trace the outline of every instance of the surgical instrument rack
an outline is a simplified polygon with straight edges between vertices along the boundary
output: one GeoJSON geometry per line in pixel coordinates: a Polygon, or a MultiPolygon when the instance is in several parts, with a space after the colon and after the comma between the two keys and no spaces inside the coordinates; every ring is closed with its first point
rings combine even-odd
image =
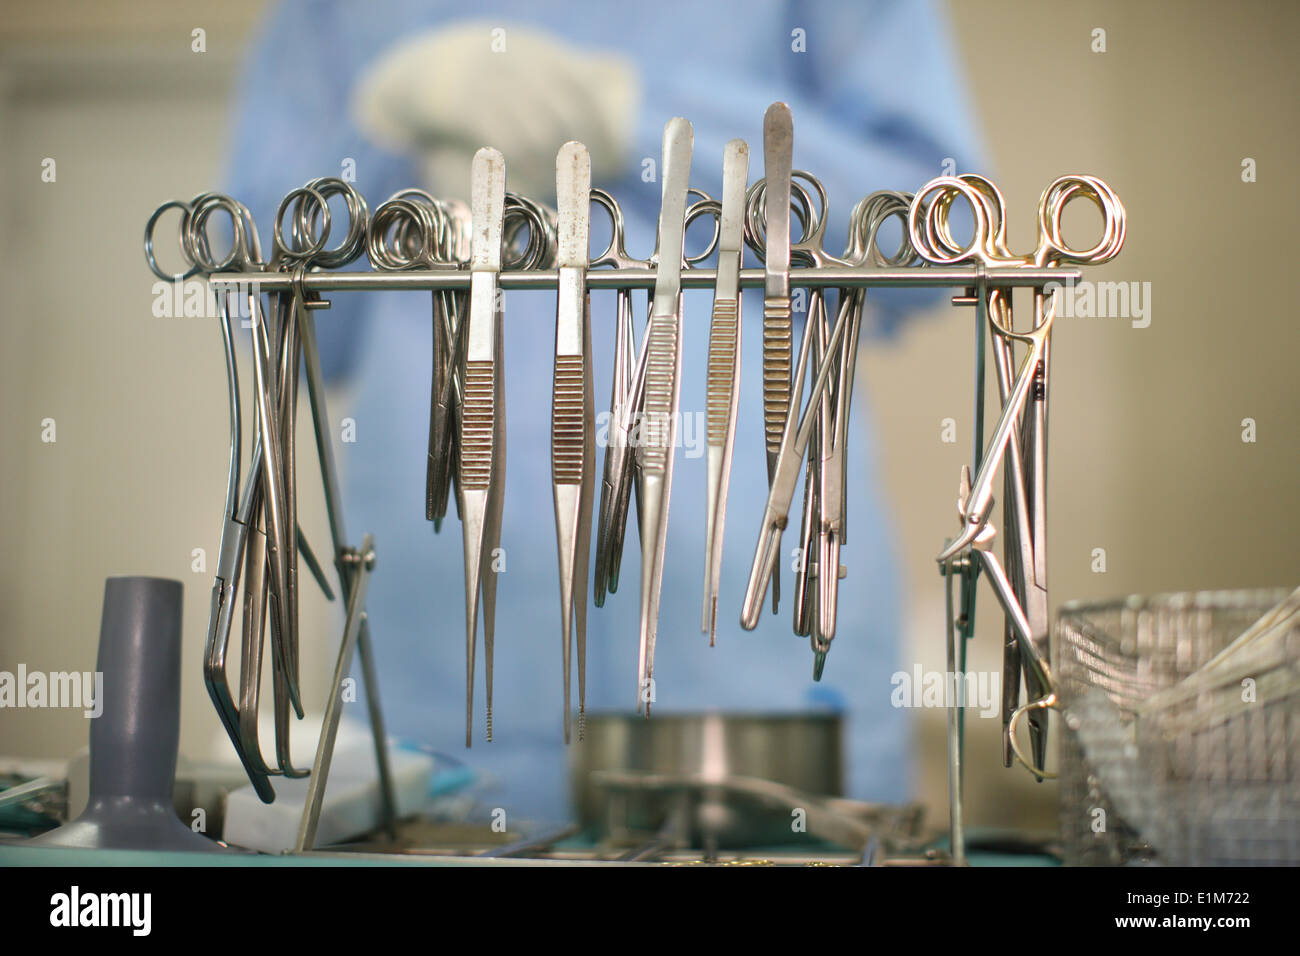
{"type": "MultiPolygon", "coordinates": [[[[297,556],[330,591],[296,522],[293,421],[300,362],[305,367],[346,622],[298,846],[312,844],[338,718],[338,690],[359,648],[382,777],[386,777],[382,728],[364,600],[375,553],[368,535],[359,550],[345,545],[313,319],[328,293],[388,290],[433,292],[435,329],[425,516],[439,523],[454,497],[464,530],[467,659],[466,740],[469,744],[478,613],[484,616],[488,740],[492,740],[492,643],[496,580],[485,559],[499,544],[505,461],[502,290],[557,290],[551,456],[561,593],[565,741],[570,740],[570,667],[576,638],[579,741],[585,718],[585,625],[596,474],[590,291],[619,292],[612,435],[641,415],[642,440],[636,448],[608,446],[596,524],[595,604],[616,589],[624,522],[635,513],[642,535],[638,704],[648,717],[653,696],[653,662],[684,348],[683,289],[708,288],[715,296],[708,339],[709,493],[702,626],[715,639],[725,500],[738,398],[741,288],[764,288],[763,361],[765,444],[771,489],[740,623],[753,628],[771,583],[775,611],[779,544],[801,470],[805,479],[800,564],[794,580],[795,633],[811,638],[818,679],[835,629],[840,549],[846,540],[846,439],[865,292],[871,288],[913,286],[958,289],[954,304],[977,304],[977,349],[988,318],[1003,410],[989,448],[977,434],[973,466],[963,473],[959,504],[962,532],[939,556],[950,581],[960,576],[962,634],[949,634],[949,653],[972,634],[975,573],[985,571],[1007,616],[1006,652],[1025,673],[1028,703],[1006,702],[1007,752],[1042,777],[1046,711],[1054,705],[1045,623],[1046,380],[1054,288],[1082,278],[1078,266],[1107,261],[1124,243],[1123,206],[1106,185],[1093,177],[1068,175],[1051,184],[1040,205],[1040,247],[1028,257],[1006,251],[1002,195],[983,177],[939,177],[915,193],[875,192],[855,206],[843,255],[825,251],[826,194],[813,175],[790,168],[791,119],[785,104],[773,104],[763,127],[773,209],[766,180],[747,183],[747,145],[728,143],[721,203],[690,187],[692,128],[683,118],[670,121],[664,132],[663,191],[657,248],[645,261],[626,256],[619,204],[592,184],[585,146],[569,142],[557,158],[558,213],[505,190],[505,157],[488,147],[476,153],[470,206],[405,189],[370,215],[356,190],[337,180],[315,180],[289,194],[276,216],[274,257],[262,263],[248,210],[224,196],[163,205],[148,224],[145,255],[159,279],[204,278],[222,301],[245,296],[253,314],[256,440],[249,476],[240,498],[238,397],[232,398],[232,449],[221,566],[215,589],[206,673],[217,708],[255,786],[269,800],[269,775],[294,774],[287,751],[288,706],[301,716],[297,668],[297,556]],[[277,769],[262,762],[255,736],[262,623],[269,618],[275,693],[277,769]],[[1103,213],[1103,239],[1091,249],[1075,251],[1060,240],[1061,209],[1076,196],[1092,200],[1103,213]],[[169,277],[153,258],[153,231],[161,211],[180,210],[188,273],[169,277]],[[242,571],[246,606],[239,706],[225,683],[225,647],[242,571]],[[1005,564],[990,553],[993,480],[1006,462],[1005,564]],[[228,214],[236,237],[224,260],[212,256],[205,223],[216,209],[228,214]],[[977,223],[969,246],[954,242],[947,216],[957,198],[967,199],[977,223]],[[715,216],[713,240],[703,255],[686,256],[683,235],[694,218],[715,216]],[[615,231],[604,253],[588,249],[591,202],[609,211],[615,231]],[[1019,333],[1011,323],[1010,298],[1016,287],[1033,291],[1034,328],[1019,333]],[[892,256],[874,246],[881,224],[892,217],[904,221],[903,243],[892,256]],[[331,197],[348,203],[347,238],[328,250],[331,197]],[[648,291],[651,307],[638,348],[630,292],[648,291]],[[791,289],[810,291],[800,345],[790,308],[791,289]],[[1032,754],[1023,757],[1012,735],[1021,716],[1031,724],[1032,754]],[[376,272],[338,271],[365,250],[376,272]],[[762,268],[743,268],[741,235],[762,268]],[[1013,343],[1030,346],[1017,367],[1013,343]],[[717,248],[718,268],[700,265],[717,248]]],[[[961,719],[952,705],[950,729],[954,857],[960,863],[961,719]]],[[[222,311],[229,388],[238,395],[229,314],[222,311]]]]}

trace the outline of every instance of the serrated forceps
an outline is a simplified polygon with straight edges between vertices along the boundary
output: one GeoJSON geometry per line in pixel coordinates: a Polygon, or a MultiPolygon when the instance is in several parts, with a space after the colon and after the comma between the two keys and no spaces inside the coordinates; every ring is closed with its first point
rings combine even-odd
{"type": "MultiPolygon", "coordinates": [[[[763,404],[766,458],[769,488],[775,483],[781,441],[792,400],[791,363],[793,336],[790,277],[790,211],[793,133],[792,114],[787,104],[778,102],[770,105],[764,116],[764,176],[769,202],[765,202],[764,311],[762,339],[763,365],[763,404]]],[[[779,536],[771,557],[772,601],[773,613],[778,610],[780,591],[779,536]]]]}
{"type": "Polygon", "coordinates": [[[744,243],[744,217],[748,175],[749,147],[743,140],[733,139],[724,150],[722,195],[719,215],[718,258],[708,350],[706,396],[707,506],[702,630],[709,634],[710,645],[715,644],[727,497],[733,456],[741,371],[742,313],[739,279],[744,243]]]}
{"type": "Polygon", "coordinates": [[[494,638],[495,558],[499,546],[505,470],[505,428],[502,321],[499,276],[502,265],[506,167],[501,152],[485,146],[475,154],[472,166],[471,199],[472,242],[470,267],[471,281],[467,336],[461,373],[464,391],[460,426],[458,467],[464,542],[467,670],[466,705],[466,747],[472,744],[472,705],[480,594],[483,603],[486,712],[486,738],[492,740],[492,661],[494,638]]]}
{"type": "Polygon", "coordinates": [[[555,511],[560,583],[564,694],[564,737],[567,744],[571,735],[571,661],[576,638],[578,661],[578,739],[585,737],[587,577],[590,561],[595,446],[589,298],[586,286],[590,222],[591,160],[585,145],[571,141],[562,147],[556,159],[556,186],[558,217],[558,290],[553,382],[552,434],[552,483],[555,511]]]}
{"type": "Polygon", "coordinates": [[[681,275],[684,253],[686,209],[693,138],[692,125],[678,116],[667,123],[663,137],[662,194],[659,228],[659,252],[653,302],[646,337],[646,361],[643,414],[637,451],[643,479],[641,598],[638,683],[638,709],[648,717],[654,696],[654,662],[674,456],[679,411],[682,358],[682,312],[681,275]]]}

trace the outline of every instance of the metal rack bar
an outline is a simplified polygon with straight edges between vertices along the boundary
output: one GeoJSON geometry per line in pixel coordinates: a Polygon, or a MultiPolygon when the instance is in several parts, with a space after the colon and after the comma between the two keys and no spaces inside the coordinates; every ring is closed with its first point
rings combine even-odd
{"type": "MultiPolygon", "coordinates": [[[[970,288],[981,282],[991,287],[1041,287],[1054,282],[1063,284],[1080,280],[1083,274],[1077,269],[1041,268],[941,268],[919,267],[896,269],[824,267],[790,269],[790,283],[793,288],[853,287],[903,287],[910,286],[970,288]]],[[[306,290],[321,293],[350,291],[469,289],[471,272],[447,269],[392,272],[310,272],[303,279],[306,290]]],[[[215,273],[208,278],[214,289],[254,286],[261,292],[289,292],[294,278],[287,272],[215,273]]],[[[656,273],[649,269],[599,269],[587,271],[586,283],[590,289],[653,289],[656,273]]],[[[557,289],[558,271],[554,270],[505,271],[499,274],[499,286],[504,289],[557,289]]],[[[716,269],[682,269],[683,288],[712,288],[716,280],[716,269]]],[[[760,269],[745,269],[740,272],[740,287],[763,287],[765,273],[760,269]]]]}

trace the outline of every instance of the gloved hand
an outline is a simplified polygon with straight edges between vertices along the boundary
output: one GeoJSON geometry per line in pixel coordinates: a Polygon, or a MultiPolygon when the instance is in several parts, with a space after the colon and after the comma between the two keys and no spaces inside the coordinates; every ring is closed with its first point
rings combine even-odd
{"type": "Polygon", "coordinates": [[[632,63],[613,53],[593,53],[575,48],[533,27],[474,20],[418,35],[383,54],[357,82],[352,106],[358,127],[383,146],[419,155],[428,187],[449,197],[467,195],[472,153],[485,144],[499,149],[506,157],[509,189],[545,198],[553,193],[556,150],[567,140],[576,139],[590,147],[595,182],[615,178],[626,166],[641,91],[632,63]]]}

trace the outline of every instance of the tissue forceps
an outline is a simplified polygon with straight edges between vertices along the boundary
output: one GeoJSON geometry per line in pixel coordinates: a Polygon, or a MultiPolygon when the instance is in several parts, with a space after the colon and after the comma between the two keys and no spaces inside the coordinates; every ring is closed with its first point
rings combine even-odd
{"type": "Polygon", "coordinates": [[[739,281],[744,242],[744,209],[747,192],[749,149],[743,140],[733,139],[725,146],[721,205],[719,209],[718,258],[708,353],[708,373],[706,391],[707,427],[707,508],[702,629],[709,634],[710,645],[715,645],[726,508],[733,455],[741,370],[742,312],[739,281]]]}
{"type": "Polygon", "coordinates": [[[560,582],[564,693],[564,739],[571,741],[571,660],[576,632],[579,694],[578,739],[585,738],[586,596],[590,554],[595,445],[589,295],[586,288],[590,224],[591,160],[585,145],[571,141],[562,147],[556,159],[556,187],[558,214],[558,289],[553,384],[552,436],[552,482],[555,512],[560,582]]]}
{"type": "Polygon", "coordinates": [[[472,168],[471,197],[471,288],[465,347],[460,371],[463,390],[458,451],[460,506],[464,539],[467,655],[466,746],[472,745],[472,699],[480,596],[483,622],[486,713],[486,740],[492,741],[493,670],[497,576],[506,469],[506,423],[504,403],[503,302],[499,279],[502,268],[549,268],[554,265],[556,244],[554,215],[535,202],[505,191],[505,165],[501,152],[485,146],[476,153],[472,168]]]}
{"type": "Polygon", "coordinates": [[[689,121],[676,116],[666,124],[663,140],[662,195],[658,234],[659,250],[653,304],[646,334],[647,355],[644,388],[644,410],[638,454],[643,480],[641,602],[638,683],[638,709],[648,717],[654,696],[654,663],[676,437],[682,361],[682,310],[681,275],[684,252],[686,209],[694,131],[689,121]]]}
{"type": "Polygon", "coordinates": [[[485,146],[475,154],[472,167],[471,199],[472,221],[471,283],[467,338],[462,376],[464,390],[458,462],[464,539],[467,661],[466,714],[466,747],[472,745],[472,701],[480,591],[484,610],[485,679],[487,699],[487,740],[492,740],[491,707],[493,633],[495,592],[492,563],[499,541],[505,462],[505,434],[502,319],[499,283],[504,239],[505,165],[501,152],[485,146]]]}
{"type": "MultiPolygon", "coordinates": [[[[780,445],[791,402],[791,360],[793,341],[790,278],[790,206],[793,130],[791,109],[781,101],[769,105],[764,118],[764,184],[770,183],[775,205],[769,209],[764,202],[766,253],[763,257],[765,273],[763,335],[763,394],[765,441],[769,490],[775,481],[780,445]]],[[[774,614],[778,610],[780,590],[779,539],[772,557],[772,605],[774,614]]]]}

